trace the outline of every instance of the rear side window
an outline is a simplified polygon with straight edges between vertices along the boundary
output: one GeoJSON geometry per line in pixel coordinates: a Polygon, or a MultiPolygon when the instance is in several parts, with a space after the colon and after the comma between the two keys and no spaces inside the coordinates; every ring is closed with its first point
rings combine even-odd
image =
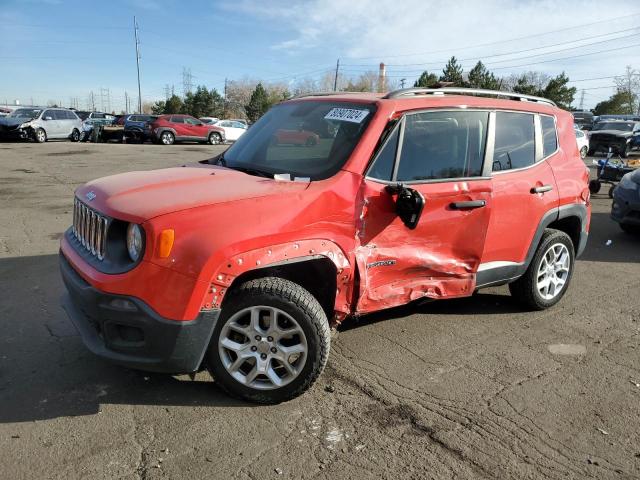
{"type": "Polygon", "coordinates": [[[534,114],[503,112],[496,112],[496,124],[493,165],[492,171],[501,171],[522,168],[530,166],[535,163],[535,139],[534,114]]]}
{"type": "Polygon", "coordinates": [[[488,117],[488,112],[468,111],[439,111],[406,115],[403,140],[396,181],[414,181],[459,178],[481,176],[486,140],[488,117]]]}
{"type": "Polygon", "coordinates": [[[555,121],[553,117],[545,115],[540,115],[542,131],[543,139],[543,157],[546,157],[554,153],[557,149],[557,139],[555,121]]]}
{"type": "Polygon", "coordinates": [[[184,118],[185,117],[183,117],[174,116],[170,118],[170,122],[175,123],[185,123],[184,118]]]}

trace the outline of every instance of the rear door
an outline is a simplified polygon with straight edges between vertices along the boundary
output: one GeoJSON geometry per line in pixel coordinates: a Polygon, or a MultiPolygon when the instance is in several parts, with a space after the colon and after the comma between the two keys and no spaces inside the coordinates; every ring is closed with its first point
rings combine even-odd
{"type": "Polygon", "coordinates": [[[554,175],[547,161],[559,155],[555,119],[551,116],[519,112],[505,112],[497,111],[496,116],[494,151],[492,161],[492,173],[493,209],[483,255],[483,262],[480,268],[479,284],[484,285],[511,278],[518,274],[525,265],[531,245],[537,243],[538,228],[545,215],[553,215],[558,205],[558,192],[554,175]]]}
{"type": "Polygon", "coordinates": [[[189,132],[189,136],[195,139],[201,140],[207,138],[209,131],[208,127],[206,125],[196,118],[187,116],[185,119],[185,127],[189,132]]]}
{"type": "Polygon", "coordinates": [[[422,297],[447,298],[470,295],[475,287],[475,274],[480,263],[492,206],[491,181],[486,168],[486,148],[490,125],[490,113],[486,111],[454,110],[433,110],[405,115],[377,155],[368,172],[363,186],[364,208],[358,228],[359,246],[356,253],[361,279],[357,311],[366,312],[403,304],[422,297]],[[396,196],[389,193],[389,187],[400,183],[418,192],[425,201],[417,226],[413,229],[406,226],[396,212],[396,196]]]}
{"type": "Polygon", "coordinates": [[[175,133],[176,139],[183,139],[188,138],[191,132],[190,131],[185,123],[185,117],[178,115],[174,115],[170,117],[170,127],[174,129],[175,133]]]}

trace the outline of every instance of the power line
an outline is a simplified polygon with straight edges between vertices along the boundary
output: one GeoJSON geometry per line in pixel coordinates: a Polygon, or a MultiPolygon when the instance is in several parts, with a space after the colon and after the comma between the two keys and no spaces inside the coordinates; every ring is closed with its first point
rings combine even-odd
{"type": "Polygon", "coordinates": [[[388,55],[379,55],[364,57],[347,57],[353,59],[363,59],[396,58],[403,57],[429,55],[437,53],[445,53],[453,50],[460,51],[495,45],[539,37],[552,34],[565,32],[569,30],[572,30],[610,22],[618,20],[629,19],[635,17],[640,16],[640,12],[629,14],[621,16],[602,20],[585,24],[577,25],[556,30],[503,40],[490,42],[482,44],[470,45],[465,47],[453,48],[450,47],[446,49],[434,51],[412,53],[408,54],[388,55]]]}

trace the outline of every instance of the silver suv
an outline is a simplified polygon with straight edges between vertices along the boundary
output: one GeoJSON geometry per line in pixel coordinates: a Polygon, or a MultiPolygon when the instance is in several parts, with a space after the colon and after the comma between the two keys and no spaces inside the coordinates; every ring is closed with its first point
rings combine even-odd
{"type": "Polygon", "coordinates": [[[76,142],[80,140],[82,130],[82,122],[72,110],[61,108],[52,108],[31,107],[17,109],[6,117],[0,119],[0,139],[32,139],[39,143],[45,142],[49,139],[69,139],[76,142]]]}

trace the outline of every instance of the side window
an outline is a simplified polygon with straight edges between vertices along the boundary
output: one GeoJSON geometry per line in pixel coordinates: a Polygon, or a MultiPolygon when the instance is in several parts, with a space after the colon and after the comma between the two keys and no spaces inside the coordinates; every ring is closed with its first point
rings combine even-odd
{"type": "Polygon", "coordinates": [[[105,117],[106,116],[102,113],[93,113],[92,116],[92,118],[97,119],[104,119],[105,117]]]}
{"type": "Polygon", "coordinates": [[[170,122],[175,123],[185,123],[184,121],[184,117],[183,117],[174,116],[170,118],[170,122]]]}
{"type": "Polygon", "coordinates": [[[394,162],[396,155],[399,133],[399,125],[396,125],[382,148],[379,152],[374,161],[367,174],[367,176],[375,179],[386,181],[390,181],[392,177],[394,162]]]}
{"type": "Polygon", "coordinates": [[[546,157],[554,153],[557,149],[557,139],[555,121],[553,117],[545,115],[540,116],[542,130],[543,140],[543,157],[546,157]]]}
{"type": "Polygon", "coordinates": [[[54,110],[46,110],[42,115],[42,119],[49,118],[55,120],[54,110]]]}
{"type": "Polygon", "coordinates": [[[535,160],[535,142],[534,115],[522,113],[500,112],[496,112],[496,124],[493,165],[492,171],[501,171],[526,167],[534,164],[535,160]]]}
{"type": "Polygon", "coordinates": [[[412,181],[459,178],[481,176],[485,149],[488,118],[488,112],[468,111],[439,111],[406,115],[405,128],[396,181],[412,181]]]}

